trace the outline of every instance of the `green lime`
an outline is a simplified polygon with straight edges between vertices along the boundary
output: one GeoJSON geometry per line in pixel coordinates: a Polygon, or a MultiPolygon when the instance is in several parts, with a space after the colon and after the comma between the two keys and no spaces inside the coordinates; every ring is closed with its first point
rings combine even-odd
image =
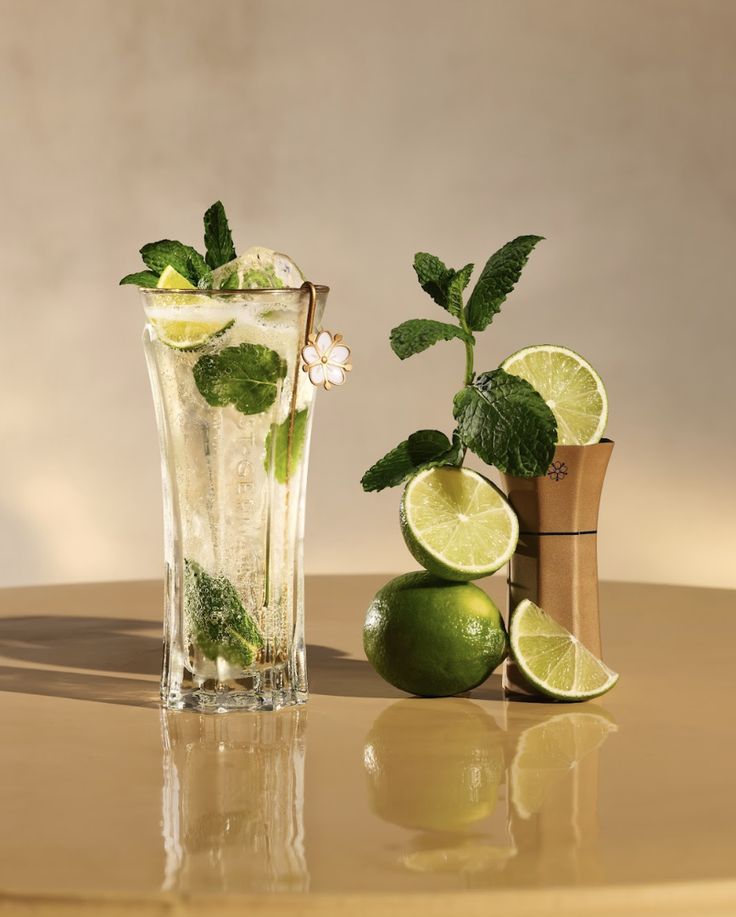
{"type": "Polygon", "coordinates": [[[369,606],[363,630],[363,645],[368,660],[382,678],[402,691],[421,696],[448,696],[468,691],[485,681],[507,654],[507,637],[500,611],[484,591],[470,583],[447,582],[423,571],[398,576],[380,589],[369,606]]]}
{"type": "Polygon", "coordinates": [[[516,608],[511,616],[510,629],[511,652],[514,660],[530,683],[543,693],[558,700],[573,701],[582,701],[602,695],[615,685],[619,676],[596,657],[573,635],[532,602],[526,598],[516,608]]]}
{"type": "MultiPolygon", "coordinates": [[[[203,303],[208,301],[188,294],[177,295],[173,292],[170,296],[166,296],[162,305],[165,310],[150,320],[160,341],[170,347],[181,350],[196,350],[213,338],[221,334],[234,324],[233,319],[226,322],[191,320],[203,303]],[[177,310],[187,311],[187,318],[177,317],[177,310]]],[[[195,289],[194,285],[169,265],[162,271],[156,287],[160,289],[182,290],[195,289]]]]}
{"type": "Polygon", "coordinates": [[[556,786],[575,769],[581,760],[602,745],[610,733],[618,729],[609,716],[593,712],[567,712],[559,714],[526,729],[520,737],[510,772],[510,796],[515,809],[522,818],[527,819],[541,810],[546,799],[552,795],[556,786]]]}
{"type": "Polygon", "coordinates": [[[407,546],[414,557],[425,569],[444,579],[460,581],[472,580],[493,573],[509,560],[515,550],[518,538],[518,520],[506,498],[491,482],[476,472],[466,468],[443,466],[421,471],[408,482],[402,498],[400,518],[402,532],[407,546]]]}
{"type": "Polygon", "coordinates": [[[525,379],[538,391],[554,414],[558,429],[558,445],[587,445],[599,442],[605,429],[608,416],[608,406],[607,395],[601,378],[587,361],[572,350],[557,345],[534,345],[523,349],[507,358],[500,367],[508,373],[525,379]]]}

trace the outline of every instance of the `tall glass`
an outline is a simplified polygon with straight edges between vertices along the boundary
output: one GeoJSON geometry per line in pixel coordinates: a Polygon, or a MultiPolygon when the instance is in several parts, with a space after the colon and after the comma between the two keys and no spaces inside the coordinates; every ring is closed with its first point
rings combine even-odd
{"type": "Polygon", "coordinates": [[[161,695],[165,707],[221,712],[237,709],[275,709],[307,700],[307,681],[304,630],[303,545],[305,494],[314,387],[299,363],[309,324],[319,324],[329,288],[305,286],[301,289],[200,291],[141,290],[147,322],[143,338],[159,429],[165,522],[165,594],[164,649],[161,695]]]}

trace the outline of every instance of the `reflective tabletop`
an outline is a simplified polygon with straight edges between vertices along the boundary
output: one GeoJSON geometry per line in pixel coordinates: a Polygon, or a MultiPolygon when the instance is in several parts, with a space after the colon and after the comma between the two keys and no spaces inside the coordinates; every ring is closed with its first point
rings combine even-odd
{"type": "MultiPolygon", "coordinates": [[[[274,713],[214,715],[160,711],[157,701],[162,593],[160,583],[121,583],[0,590],[0,813],[0,914],[349,914],[364,915],[587,914],[736,914],[736,746],[731,703],[735,688],[736,592],[635,584],[602,584],[601,599],[606,661],[622,675],[614,691],[594,703],[571,705],[504,700],[498,674],[467,696],[447,699],[411,699],[379,680],[363,657],[360,642],[364,609],[386,576],[309,578],[307,597],[311,698],[307,705],[274,713]]],[[[505,583],[495,577],[482,584],[502,603],[505,583]]]]}

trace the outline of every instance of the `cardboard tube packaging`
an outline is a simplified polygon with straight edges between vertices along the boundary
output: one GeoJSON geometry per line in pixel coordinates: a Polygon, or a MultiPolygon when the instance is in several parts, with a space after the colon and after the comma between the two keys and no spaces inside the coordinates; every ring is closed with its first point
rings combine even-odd
{"type": "MultiPolygon", "coordinates": [[[[533,478],[502,477],[510,501],[519,518],[520,534],[517,550],[510,563],[509,584],[509,615],[522,599],[530,599],[572,633],[597,656],[601,657],[597,561],[597,531],[599,506],[604,479],[614,442],[604,439],[599,443],[587,446],[558,446],[546,475],[533,478]]],[[[507,660],[504,671],[504,689],[512,693],[535,694],[511,660],[507,660]]]]}

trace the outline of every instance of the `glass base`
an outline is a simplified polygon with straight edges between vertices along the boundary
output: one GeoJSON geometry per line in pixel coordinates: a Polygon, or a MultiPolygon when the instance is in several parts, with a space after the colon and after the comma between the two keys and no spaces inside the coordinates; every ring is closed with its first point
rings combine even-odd
{"type": "Polygon", "coordinates": [[[185,709],[203,713],[221,714],[236,711],[273,711],[307,702],[308,694],[297,690],[281,691],[273,691],[265,694],[248,691],[208,691],[197,689],[162,696],[162,703],[165,708],[181,710],[185,709]]]}
{"type": "Polygon", "coordinates": [[[194,674],[181,655],[168,652],[165,645],[163,674],[161,682],[161,700],[164,708],[177,710],[188,709],[203,713],[225,713],[237,711],[271,711],[305,703],[308,699],[308,688],[306,674],[306,654],[302,646],[287,663],[262,664],[251,670],[235,672],[226,665],[215,678],[209,673],[194,674]]]}

